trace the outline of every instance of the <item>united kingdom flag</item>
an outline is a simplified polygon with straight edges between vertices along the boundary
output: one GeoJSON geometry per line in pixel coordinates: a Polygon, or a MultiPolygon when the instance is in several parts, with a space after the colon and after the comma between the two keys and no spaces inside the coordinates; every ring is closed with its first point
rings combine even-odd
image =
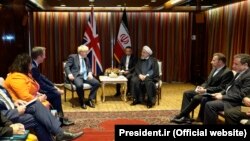
{"type": "Polygon", "coordinates": [[[93,8],[92,8],[90,16],[88,22],[88,24],[85,31],[83,39],[83,44],[88,46],[90,50],[89,49],[88,57],[91,63],[92,69],[92,74],[96,76],[102,73],[103,71],[102,67],[101,58],[100,46],[99,39],[98,35],[96,31],[96,22],[94,16],[93,8]]]}

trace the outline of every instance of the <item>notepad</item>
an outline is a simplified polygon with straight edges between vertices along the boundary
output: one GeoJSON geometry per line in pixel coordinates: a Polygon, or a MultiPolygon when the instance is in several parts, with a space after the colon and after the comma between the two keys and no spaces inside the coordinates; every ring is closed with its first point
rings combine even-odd
{"type": "Polygon", "coordinates": [[[34,99],[26,103],[26,106],[28,106],[32,104],[37,101],[37,98],[34,99]]]}
{"type": "Polygon", "coordinates": [[[250,107],[242,106],[241,107],[241,112],[248,113],[246,112],[250,112],[250,107]]]}

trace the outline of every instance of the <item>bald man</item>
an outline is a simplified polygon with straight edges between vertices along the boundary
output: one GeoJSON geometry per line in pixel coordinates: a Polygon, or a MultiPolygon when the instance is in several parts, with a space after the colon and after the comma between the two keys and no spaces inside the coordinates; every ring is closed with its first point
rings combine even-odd
{"type": "Polygon", "coordinates": [[[130,105],[136,105],[142,103],[142,93],[145,93],[147,96],[147,108],[152,108],[152,107],[155,103],[156,88],[155,83],[158,82],[159,78],[159,71],[157,59],[156,59],[150,56],[154,53],[153,52],[150,47],[146,46],[144,46],[141,53],[141,59],[139,59],[135,67],[135,71],[131,80],[131,85],[130,85],[132,97],[133,97],[133,103],[130,105]]]}

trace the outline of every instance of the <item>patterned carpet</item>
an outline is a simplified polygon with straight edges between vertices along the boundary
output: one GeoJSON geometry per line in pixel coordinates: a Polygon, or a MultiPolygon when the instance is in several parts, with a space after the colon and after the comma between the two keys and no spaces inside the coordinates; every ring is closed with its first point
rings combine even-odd
{"type": "Polygon", "coordinates": [[[174,110],[149,110],[145,111],[137,111],[115,112],[66,112],[65,115],[67,117],[71,120],[75,121],[75,125],[67,127],[64,127],[64,129],[74,132],[80,131],[82,130],[86,133],[80,138],[76,140],[78,141],[92,140],[99,141],[113,141],[114,139],[114,125],[119,124],[148,124],[161,125],[172,124],[168,122],[170,121],[170,119],[174,117],[180,111],[174,110]]]}

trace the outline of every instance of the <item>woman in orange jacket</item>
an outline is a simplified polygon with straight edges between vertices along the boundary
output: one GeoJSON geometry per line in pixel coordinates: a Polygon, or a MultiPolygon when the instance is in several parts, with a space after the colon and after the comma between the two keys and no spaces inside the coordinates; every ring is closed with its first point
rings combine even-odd
{"type": "Polygon", "coordinates": [[[38,83],[33,79],[31,74],[30,74],[32,66],[31,57],[27,54],[20,54],[22,55],[18,55],[12,64],[9,69],[10,73],[8,74],[6,79],[3,85],[7,90],[10,94],[12,98],[14,101],[18,99],[23,100],[28,102],[36,98],[42,102],[45,107],[50,108],[50,104],[49,103],[46,99],[47,99],[46,95],[44,94],[39,93],[39,89],[40,87],[38,83]]]}

